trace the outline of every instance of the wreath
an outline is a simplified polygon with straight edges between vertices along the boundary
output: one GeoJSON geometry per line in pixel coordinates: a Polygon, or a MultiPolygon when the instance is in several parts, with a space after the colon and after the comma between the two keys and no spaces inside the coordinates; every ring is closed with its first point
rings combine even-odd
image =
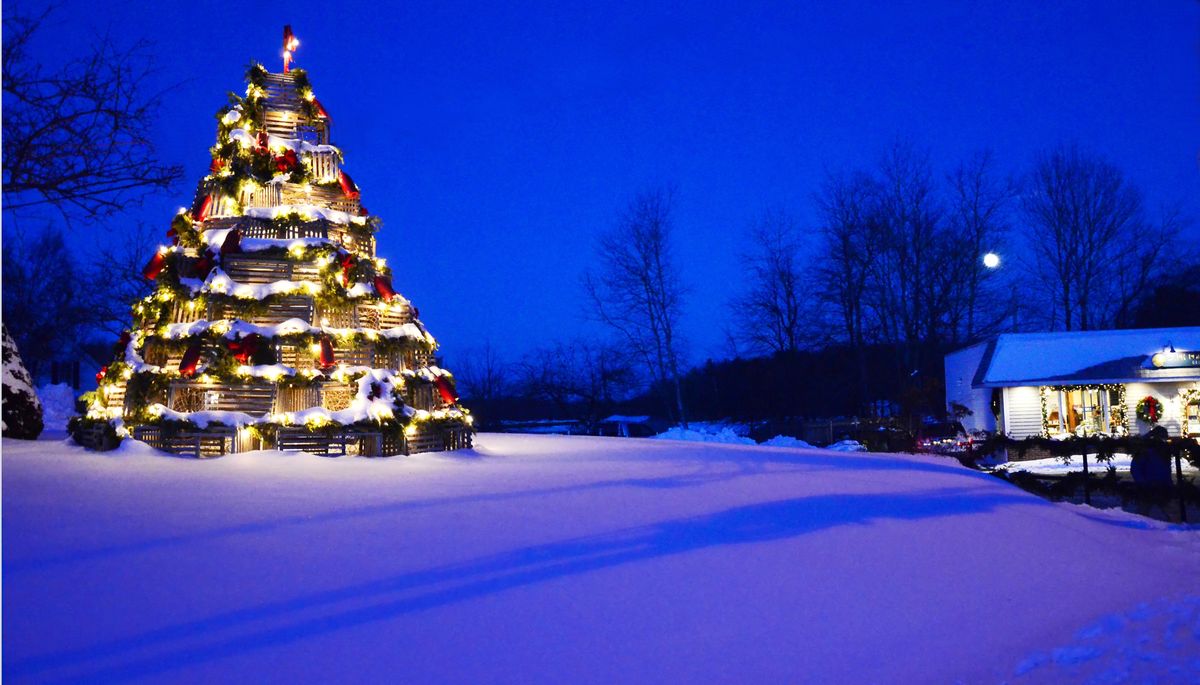
{"type": "Polygon", "coordinates": [[[1147,423],[1156,424],[1160,421],[1162,414],[1162,405],[1160,401],[1151,396],[1147,396],[1138,403],[1136,407],[1136,411],[1138,419],[1147,423]]]}

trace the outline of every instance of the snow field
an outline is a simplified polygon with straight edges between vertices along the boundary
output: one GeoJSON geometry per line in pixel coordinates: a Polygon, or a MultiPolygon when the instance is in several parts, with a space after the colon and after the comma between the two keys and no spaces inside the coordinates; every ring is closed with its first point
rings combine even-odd
{"type": "Polygon", "coordinates": [[[686,682],[1083,682],[1122,667],[1120,645],[1150,644],[1157,660],[1129,656],[1158,682],[1188,682],[1200,645],[1194,619],[1200,531],[1070,505],[1053,504],[943,458],[656,440],[483,434],[474,451],[367,460],[260,451],[205,461],[168,457],[130,440],[114,453],[92,454],[59,441],[3,441],[4,677],[11,682],[214,682],[597,683],[686,682]],[[1091,628],[1140,610],[1150,617],[1109,633],[1091,628]],[[1157,638],[1170,621],[1188,627],[1157,638]]]}

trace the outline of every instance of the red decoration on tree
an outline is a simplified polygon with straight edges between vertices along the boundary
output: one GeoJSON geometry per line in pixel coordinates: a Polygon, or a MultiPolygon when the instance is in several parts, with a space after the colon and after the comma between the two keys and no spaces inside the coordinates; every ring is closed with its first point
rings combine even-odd
{"type": "Polygon", "coordinates": [[[283,62],[285,74],[290,72],[290,67],[294,52],[298,48],[299,42],[292,32],[290,25],[285,25],[283,35],[283,62]]]}
{"type": "Polygon", "coordinates": [[[186,350],[181,360],[179,367],[180,374],[185,378],[191,378],[195,373],[200,359],[202,348],[202,342],[196,339],[186,350]]]}
{"type": "Polygon", "coordinates": [[[207,249],[192,263],[192,276],[199,278],[204,279],[215,265],[215,256],[211,249],[207,249]]]}
{"type": "Polygon", "coordinates": [[[318,117],[326,119],[330,118],[326,110],[320,102],[314,97],[312,100],[312,102],[315,107],[318,117]]]}
{"type": "Polygon", "coordinates": [[[266,151],[269,146],[269,135],[265,130],[258,133],[256,140],[257,142],[258,152],[266,151]]]}
{"type": "Polygon", "coordinates": [[[239,229],[231,229],[225,238],[220,249],[221,255],[241,253],[240,239],[241,237],[239,229]]]}
{"type": "Polygon", "coordinates": [[[324,335],[319,340],[320,351],[319,356],[319,364],[321,369],[325,370],[333,368],[336,364],[336,360],[332,343],[330,336],[324,335]]]}
{"type": "Polygon", "coordinates": [[[350,272],[357,264],[357,259],[353,254],[347,253],[340,259],[340,264],[342,268],[342,277],[344,286],[349,287],[350,283],[350,272]]]}
{"type": "Polygon", "coordinates": [[[360,206],[358,214],[358,216],[369,216],[369,212],[365,206],[360,206]]]}
{"type": "Polygon", "coordinates": [[[95,378],[97,383],[99,383],[104,379],[106,375],[108,370],[108,366],[106,365],[101,368],[99,372],[96,373],[95,378]]]}
{"type": "Polygon", "coordinates": [[[376,291],[384,301],[390,303],[396,294],[392,287],[390,279],[385,276],[380,275],[375,277],[373,283],[376,291]]]}
{"type": "Polygon", "coordinates": [[[448,377],[440,376],[435,376],[433,381],[438,390],[443,401],[447,404],[452,404],[459,400],[452,382],[448,377]]]}
{"type": "Polygon", "coordinates": [[[160,251],[155,254],[143,269],[143,276],[149,280],[155,280],[165,266],[165,254],[160,251]]]}
{"type": "Polygon", "coordinates": [[[207,194],[202,198],[197,200],[192,209],[191,214],[194,221],[199,222],[206,220],[211,209],[213,198],[212,194],[207,194]]]}
{"type": "Polygon", "coordinates": [[[129,331],[123,331],[119,337],[118,340],[114,346],[114,354],[120,354],[123,358],[123,354],[132,338],[129,331]]]}
{"type": "Polygon", "coordinates": [[[349,175],[343,171],[339,169],[339,183],[344,194],[347,198],[354,199],[359,199],[361,194],[357,186],[349,175]]]}
{"type": "Polygon", "coordinates": [[[224,160],[219,158],[215,158],[212,162],[210,166],[210,172],[215,173],[219,172],[223,168],[224,164],[224,160]]]}
{"type": "Polygon", "coordinates": [[[299,161],[294,150],[289,149],[283,154],[274,157],[274,162],[277,173],[291,173],[298,167],[299,161]]]}
{"type": "Polygon", "coordinates": [[[228,349],[232,352],[234,357],[242,364],[247,364],[258,351],[264,338],[259,334],[252,333],[238,340],[229,340],[226,344],[228,349]]]}
{"type": "Polygon", "coordinates": [[[179,245],[179,238],[176,230],[173,225],[166,233],[166,237],[170,238],[172,242],[172,245],[179,245]]]}

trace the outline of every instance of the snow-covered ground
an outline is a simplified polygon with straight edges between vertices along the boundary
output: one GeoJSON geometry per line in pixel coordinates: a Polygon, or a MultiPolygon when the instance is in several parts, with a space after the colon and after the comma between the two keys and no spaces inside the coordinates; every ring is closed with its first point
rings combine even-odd
{"type": "Polygon", "coordinates": [[[475,451],[379,459],[341,458],[262,452],[203,461],[163,456],[130,441],[114,454],[92,454],[61,442],[3,440],[3,673],[5,682],[204,682],[599,683],[948,683],[1193,682],[1200,671],[1200,531],[1072,505],[1050,503],[944,458],[654,440],[483,434],[475,451]]]}
{"type": "MultiPolygon", "coordinates": [[[[1022,471],[1047,475],[1064,475],[1071,472],[1083,472],[1082,456],[1075,455],[1065,459],[1051,458],[1007,462],[997,467],[1011,472],[1022,471]]],[[[1089,459],[1089,471],[1096,475],[1103,475],[1110,466],[1114,468],[1119,472],[1129,473],[1131,464],[1131,456],[1126,454],[1115,454],[1113,458],[1107,462],[1098,461],[1093,454],[1089,459]]],[[[1197,469],[1188,462],[1183,461],[1180,466],[1186,477],[1196,476],[1197,469]]]]}

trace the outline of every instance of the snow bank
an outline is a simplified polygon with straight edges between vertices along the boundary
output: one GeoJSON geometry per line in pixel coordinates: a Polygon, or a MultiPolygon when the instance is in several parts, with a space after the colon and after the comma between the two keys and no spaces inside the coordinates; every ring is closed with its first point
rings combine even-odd
{"type": "Polygon", "coordinates": [[[76,394],[70,384],[48,384],[37,387],[37,394],[42,404],[43,410],[43,419],[45,430],[58,431],[64,431],[68,420],[75,415],[75,404],[76,394]]]}
{"type": "Polygon", "coordinates": [[[4,680],[8,682],[170,682],[637,683],[1040,683],[1113,682],[1127,664],[1130,682],[1189,682],[1200,650],[1194,582],[1200,531],[1046,500],[941,457],[881,454],[868,459],[829,451],[772,449],[663,440],[482,434],[475,450],[383,459],[325,458],[297,453],[259,452],[201,461],[155,454],[128,440],[114,453],[96,454],[55,441],[3,441],[4,680]]]}
{"type": "Polygon", "coordinates": [[[842,452],[866,452],[867,448],[858,441],[847,439],[832,444],[826,447],[825,449],[842,452]]]}
{"type": "Polygon", "coordinates": [[[778,435],[765,441],[761,444],[765,446],[781,447],[800,448],[815,448],[810,443],[794,437],[782,435],[778,435]]]}
{"type": "Polygon", "coordinates": [[[752,445],[756,444],[753,439],[737,435],[732,429],[725,427],[714,433],[704,432],[690,428],[672,427],[666,431],[654,436],[654,439],[669,440],[677,440],[695,442],[707,442],[731,444],[741,444],[752,445]]]}

